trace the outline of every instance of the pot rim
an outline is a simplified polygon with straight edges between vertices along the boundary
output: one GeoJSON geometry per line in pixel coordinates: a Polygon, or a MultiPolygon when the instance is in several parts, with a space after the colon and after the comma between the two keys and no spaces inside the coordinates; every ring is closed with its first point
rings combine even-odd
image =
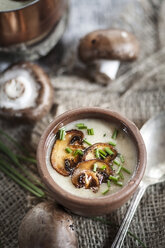
{"type": "Polygon", "coordinates": [[[16,8],[12,9],[4,10],[0,10],[0,14],[3,13],[15,12],[16,11],[22,10],[40,1],[41,0],[34,0],[21,7],[14,9],[16,8]]]}
{"type": "MultiPolygon", "coordinates": [[[[129,198],[129,195],[132,195],[141,181],[145,171],[146,163],[146,150],[144,142],[139,130],[134,123],[130,121],[116,112],[110,111],[111,110],[95,107],[78,108],[68,111],[60,115],[53,120],[45,130],[40,139],[37,150],[37,164],[39,172],[43,181],[48,187],[51,191],[56,197],[57,201],[62,199],[67,203],[68,200],[70,204],[77,204],[83,206],[88,206],[93,207],[100,206],[105,206],[105,204],[117,204],[125,199],[129,198]],[[131,178],[129,182],[122,188],[118,192],[96,198],[85,198],[74,195],[69,192],[62,189],[53,179],[50,175],[47,168],[45,156],[50,138],[50,136],[53,135],[56,128],[56,131],[64,125],[63,122],[69,123],[73,121],[73,117],[77,116],[75,120],[83,119],[77,117],[82,114],[87,115],[92,114],[98,116],[100,114],[105,117],[110,118],[119,123],[126,126],[137,148],[138,163],[136,169],[131,178]]],[[[88,116],[83,118],[90,118],[88,116]]]]}

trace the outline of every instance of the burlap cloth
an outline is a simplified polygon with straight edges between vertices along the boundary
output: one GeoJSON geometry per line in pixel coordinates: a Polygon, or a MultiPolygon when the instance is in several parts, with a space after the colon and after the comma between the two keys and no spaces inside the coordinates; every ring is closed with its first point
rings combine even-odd
{"type": "MultiPolygon", "coordinates": [[[[162,48],[165,44],[165,16],[164,18],[165,1],[157,0],[148,1],[118,0],[89,0],[72,0],[68,27],[61,43],[46,57],[37,62],[43,66],[51,77],[55,92],[54,99],[54,106],[50,114],[34,126],[28,125],[20,125],[0,120],[0,126],[18,139],[23,144],[36,148],[40,135],[49,122],[57,115],[69,109],[82,106],[98,106],[117,111],[124,115],[136,123],[139,128],[143,125],[143,123],[155,114],[165,110],[165,49],[162,48]],[[141,48],[141,52],[139,60],[130,64],[125,63],[120,66],[117,79],[107,87],[91,82],[83,76],[83,69],[77,60],[76,55],[76,48],[79,38],[87,32],[97,28],[105,28],[107,27],[121,27],[133,32],[140,41],[141,48]]],[[[129,229],[133,233],[141,240],[145,243],[148,248],[161,248],[165,247],[165,183],[161,183],[148,188],[137,210],[129,229]]],[[[17,233],[20,222],[30,206],[35,205],[35,201],[31,196],[12,181],[0,173],[0,239],[2,248],[18,248],[17,233]]],[[[113,225],[108,225],[92,219],[73,215],[76,226],[80,248],[110,247],[118,228],[113,225]]],[[[119,225],[123,219],[129,203],[127,203],[121,208],[109,215],[101,217],[102,219],[119,225]]],[[[134,239],[127,235],[125,240],[124,247],[128,248],[141,247],[134,239]]],[[[1,70],[6,67],[7,63],[1,63],[1,70]]]]}

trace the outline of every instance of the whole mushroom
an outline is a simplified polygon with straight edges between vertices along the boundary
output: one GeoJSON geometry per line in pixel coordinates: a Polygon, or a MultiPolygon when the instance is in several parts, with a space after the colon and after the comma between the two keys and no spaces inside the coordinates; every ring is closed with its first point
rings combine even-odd
{"type": "Polygon", "coordinates": [[[76,235],[74,229],[74,225],[72,217],[61,209],[61,208],[52,203],[48,202],[44,202],[39,204],[29,211],[24,218],[21,223],[18,234],[19,248],[74,248],[78,247],[76,235]]]}
{"type": "Polygon", "coordinates": [[[120,61],[133,61],[138,58],[139,50],[139,44],[135,36],[129,32],[124,30],[116,29],[107,29],[103,30],[98,30],[91,32],[81,39],[78,49],[78,54],[79,58],[83,63],[87,65],[90,72],[90,76],[97,80],[98,79],[105,83],[109,80],[115,79],[120,63],[120,61]]]}
{"type": "Polygon", "coordinates": [[[24,62],[22,63],[19,63],[12,66],[2,73],[0,77],[0,115],[7,117],[11,117],[24,119],[32,121],[36,121],[42,118],[50,109],[52,105],[53,101],[53,88],[49,78],[42,68],[35,64],[24,62]]]}

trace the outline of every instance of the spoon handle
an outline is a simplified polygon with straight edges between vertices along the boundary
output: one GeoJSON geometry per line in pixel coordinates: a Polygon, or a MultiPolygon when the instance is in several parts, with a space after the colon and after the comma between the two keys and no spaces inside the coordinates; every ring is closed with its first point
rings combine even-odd
{"type": "Polygon", "coordinates": [[[130,205],[128,209],[124,219],[121,225],[113,243],[111,247],[112,248],[121,248],[125,238],[127,232],[132,219],[134,215],[138,205],[147,187],[147,185],[141,184],[138,188],[133,197],[130,205]]]}

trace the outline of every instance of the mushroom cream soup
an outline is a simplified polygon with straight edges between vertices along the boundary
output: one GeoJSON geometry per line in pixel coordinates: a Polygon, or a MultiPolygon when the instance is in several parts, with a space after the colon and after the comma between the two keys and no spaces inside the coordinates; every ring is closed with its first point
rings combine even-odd
{"type": "Polygon", "coordinates": [[[118,191],[128,183],[134,172],[137,164],[137,155],[134,143],[125,131],[119,128],[116,124],[97,119],[82,119],[68,124],[57,133],[50,143],[46,158],[46,162],[48,170],[51,176],[56,183],[65,190],[77,196],[89,198],[102,197],[102,196],[114,193],[118,191]]]}

